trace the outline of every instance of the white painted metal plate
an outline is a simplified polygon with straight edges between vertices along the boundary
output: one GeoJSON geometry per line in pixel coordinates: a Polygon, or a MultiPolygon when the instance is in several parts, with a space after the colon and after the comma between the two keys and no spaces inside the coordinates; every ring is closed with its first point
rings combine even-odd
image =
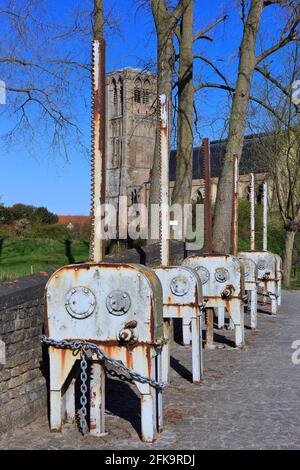
{"type": "Polygon", "coordinates": [[[137,321],[135,333],[141,342],[153,343],[157,338],[163,338],[162,290],[159,280],[153,271],[142,266],[124,264],[120,265],[87,263],[83,265],[75,265],[62,268],[52,275],[46,287],[46,299],[48,323],[48,335],[58,340],[69,338],[94,339],[101,341],[117,341],[118,333],[129,321],[137,321]],[[128,297],[121,297],[125,292],[128,297]],[[73,316],[69,313],[73,308],[73,316]]]}
{"type": "Polygon", "coordinates": [[[243,292],[243,269],[239,259],[229,255],[194,255],[184,259],[183,266],[192,268],[197,272],[199,272],[202,280],[203,297],[221,297],[224,289],[228,284],[233,286],[234,297],[239,297],[243,292]]]}

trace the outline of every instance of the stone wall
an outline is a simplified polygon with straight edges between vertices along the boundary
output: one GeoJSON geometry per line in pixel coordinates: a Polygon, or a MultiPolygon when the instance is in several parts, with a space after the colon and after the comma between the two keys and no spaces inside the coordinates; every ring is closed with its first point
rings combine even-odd
{"type": "MultiPolygon", "coordinates": [[[[26,425],[47,412],[47,388],[46,383],[48,376],[48,367],[46,350],[42,348],[39,338],[43,331],[44,302],[43,298],[45,287],[49,274],[46,273],[30,276],[11,282],[0,283],[0,342],[0,347],[5,345],[5,362],[0,354],[0,433],[7,432],[26,425]]],[[[150,247],[128,250],[116,257],[107,257],[107,261],[114,262],[126,262],[152,265],[159,264],[159,248],[156,244],[150,247]]],[[[171,263],[180,264],[184,256],[183,244],[179,242],[171,242],[171,263]]]]}
{"type": "Polygon", "coordinates": [[[42,350],[39,338],[42,332],[43,318],[43,292],[48,275],[37,275],[27,277],[17,281],[0,284],[0,338],[1,342],[0,386],[0,432],[5,432],[17,427],[26,425],[42,413],[45,413],[47,397],[42,357],[42,350]]]}

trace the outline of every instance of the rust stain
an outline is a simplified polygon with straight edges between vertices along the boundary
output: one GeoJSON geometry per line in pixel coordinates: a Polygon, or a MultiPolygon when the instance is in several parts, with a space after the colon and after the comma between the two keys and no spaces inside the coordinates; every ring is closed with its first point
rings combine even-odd
{"type": "Polygon", "coordinates": [[[155,308],[154,304],[154,300],[152,297],[151,301],[150,310],[150,340],[153,341],[154,341],[155,336],[154,335],[154,331],[155,327],[154,323],[155,321],[154,314],[155,308]]]}
{"type": "Polygon", "coordinates": [[[59,350],[61,366],[61,371],[63,371],[65,366],[66,356],[68,352],[69,354],[69,350],[65,349],[61,349],[59,350]]]}
{"type": "Polygon", "coordinates": [[[143,346],[144,350],[146,349],[146,353],[147,361],[148,372],[149,376],[150,376],[152,369],[151,351],[152,350],[148,347],[144,348],[146,347],[143,346]]]}
{"type": "Polygon", "coordinates": [[[126,365],[128,368],[133,369],[133,361],[132,352],[127,349],[126,350],[126,365]]]}

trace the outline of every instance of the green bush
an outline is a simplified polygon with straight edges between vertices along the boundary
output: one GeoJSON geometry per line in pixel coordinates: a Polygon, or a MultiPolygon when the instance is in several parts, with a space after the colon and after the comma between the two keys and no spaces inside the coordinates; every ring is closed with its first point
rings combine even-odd
{"type": "Polygon", "coordinates": [[[37,238],[57,240],[63,240],[71,238],[71,233],[66,226],[58,224],[49,225],[43,224],[34,224],[26,231],[26,236],[32,238],[37,238]]]}
{"type": "Polygon", "coordinates": [[[12,221],[12,217],[10,211],[10,209],[6,207],[2,204],[0,204],[0,224],[7,224],[11,222],[12,221]]]}
{"type": "Polygon", "coordinates": [[[72,239],[73,240],[90,240],[91,234],[91,226],[89,225],[75,225],[73,229],[71,230],[69,230],[70,236],[72,239]]]}
{"type": "Polygon", "coordinates": [[[34,224],[38,223],[39,224],[55,224],[58,222],[58,218],[56,214],[54,214],[44,207],[36,207],[29,205],[18,203],[9,208],[5,208],[4,206],[1,206],[0,211],[0,220],[2,212],[2,219],[3,217],[9,222],[14,221],[14,222],[25,219],[34,224]]]}
{"type": "Polygon", "coordinates": [[[12,235],[12,231],[10,227],[6,225],[2,224],[0,224],[0,239],[4,239],[10,237],[12,235]]]}

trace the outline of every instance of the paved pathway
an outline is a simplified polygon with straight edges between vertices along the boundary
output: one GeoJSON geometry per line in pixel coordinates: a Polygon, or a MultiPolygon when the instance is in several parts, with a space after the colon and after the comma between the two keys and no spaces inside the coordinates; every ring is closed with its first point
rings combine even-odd
{"type": "Polygon", "coordinates": [[[165,430],[154,445],[142,443],[138,436],[139,419],[131,420],[139,411],[139,401],[133,391],[124,383],[110,379],[108,384],[107,417],[108,436],[104,438],[82,437],[73,425],[65,425],[62,434],[50,434],[46,417],[42,417],[31,425],[13,434],[5,435],[0,438],[0,449],[193,449],[300,449],[300,365],[293,365],[291,358],[293,351],[290,346],[294,340],[300,339],[300,292],[285,292],[283,296],[283,304],[277,317],[272,317],[264,313],[259,313],[259,327],[257,331],[246,330],[247,346],[242,350],[235,350],[229,346],[211,351],[205,351],[205,378],[201,385],[193,385],[190,381],[191,352],[189,347],[174,345],[171,376],[171,384],[164,393],[165,430]]]}

